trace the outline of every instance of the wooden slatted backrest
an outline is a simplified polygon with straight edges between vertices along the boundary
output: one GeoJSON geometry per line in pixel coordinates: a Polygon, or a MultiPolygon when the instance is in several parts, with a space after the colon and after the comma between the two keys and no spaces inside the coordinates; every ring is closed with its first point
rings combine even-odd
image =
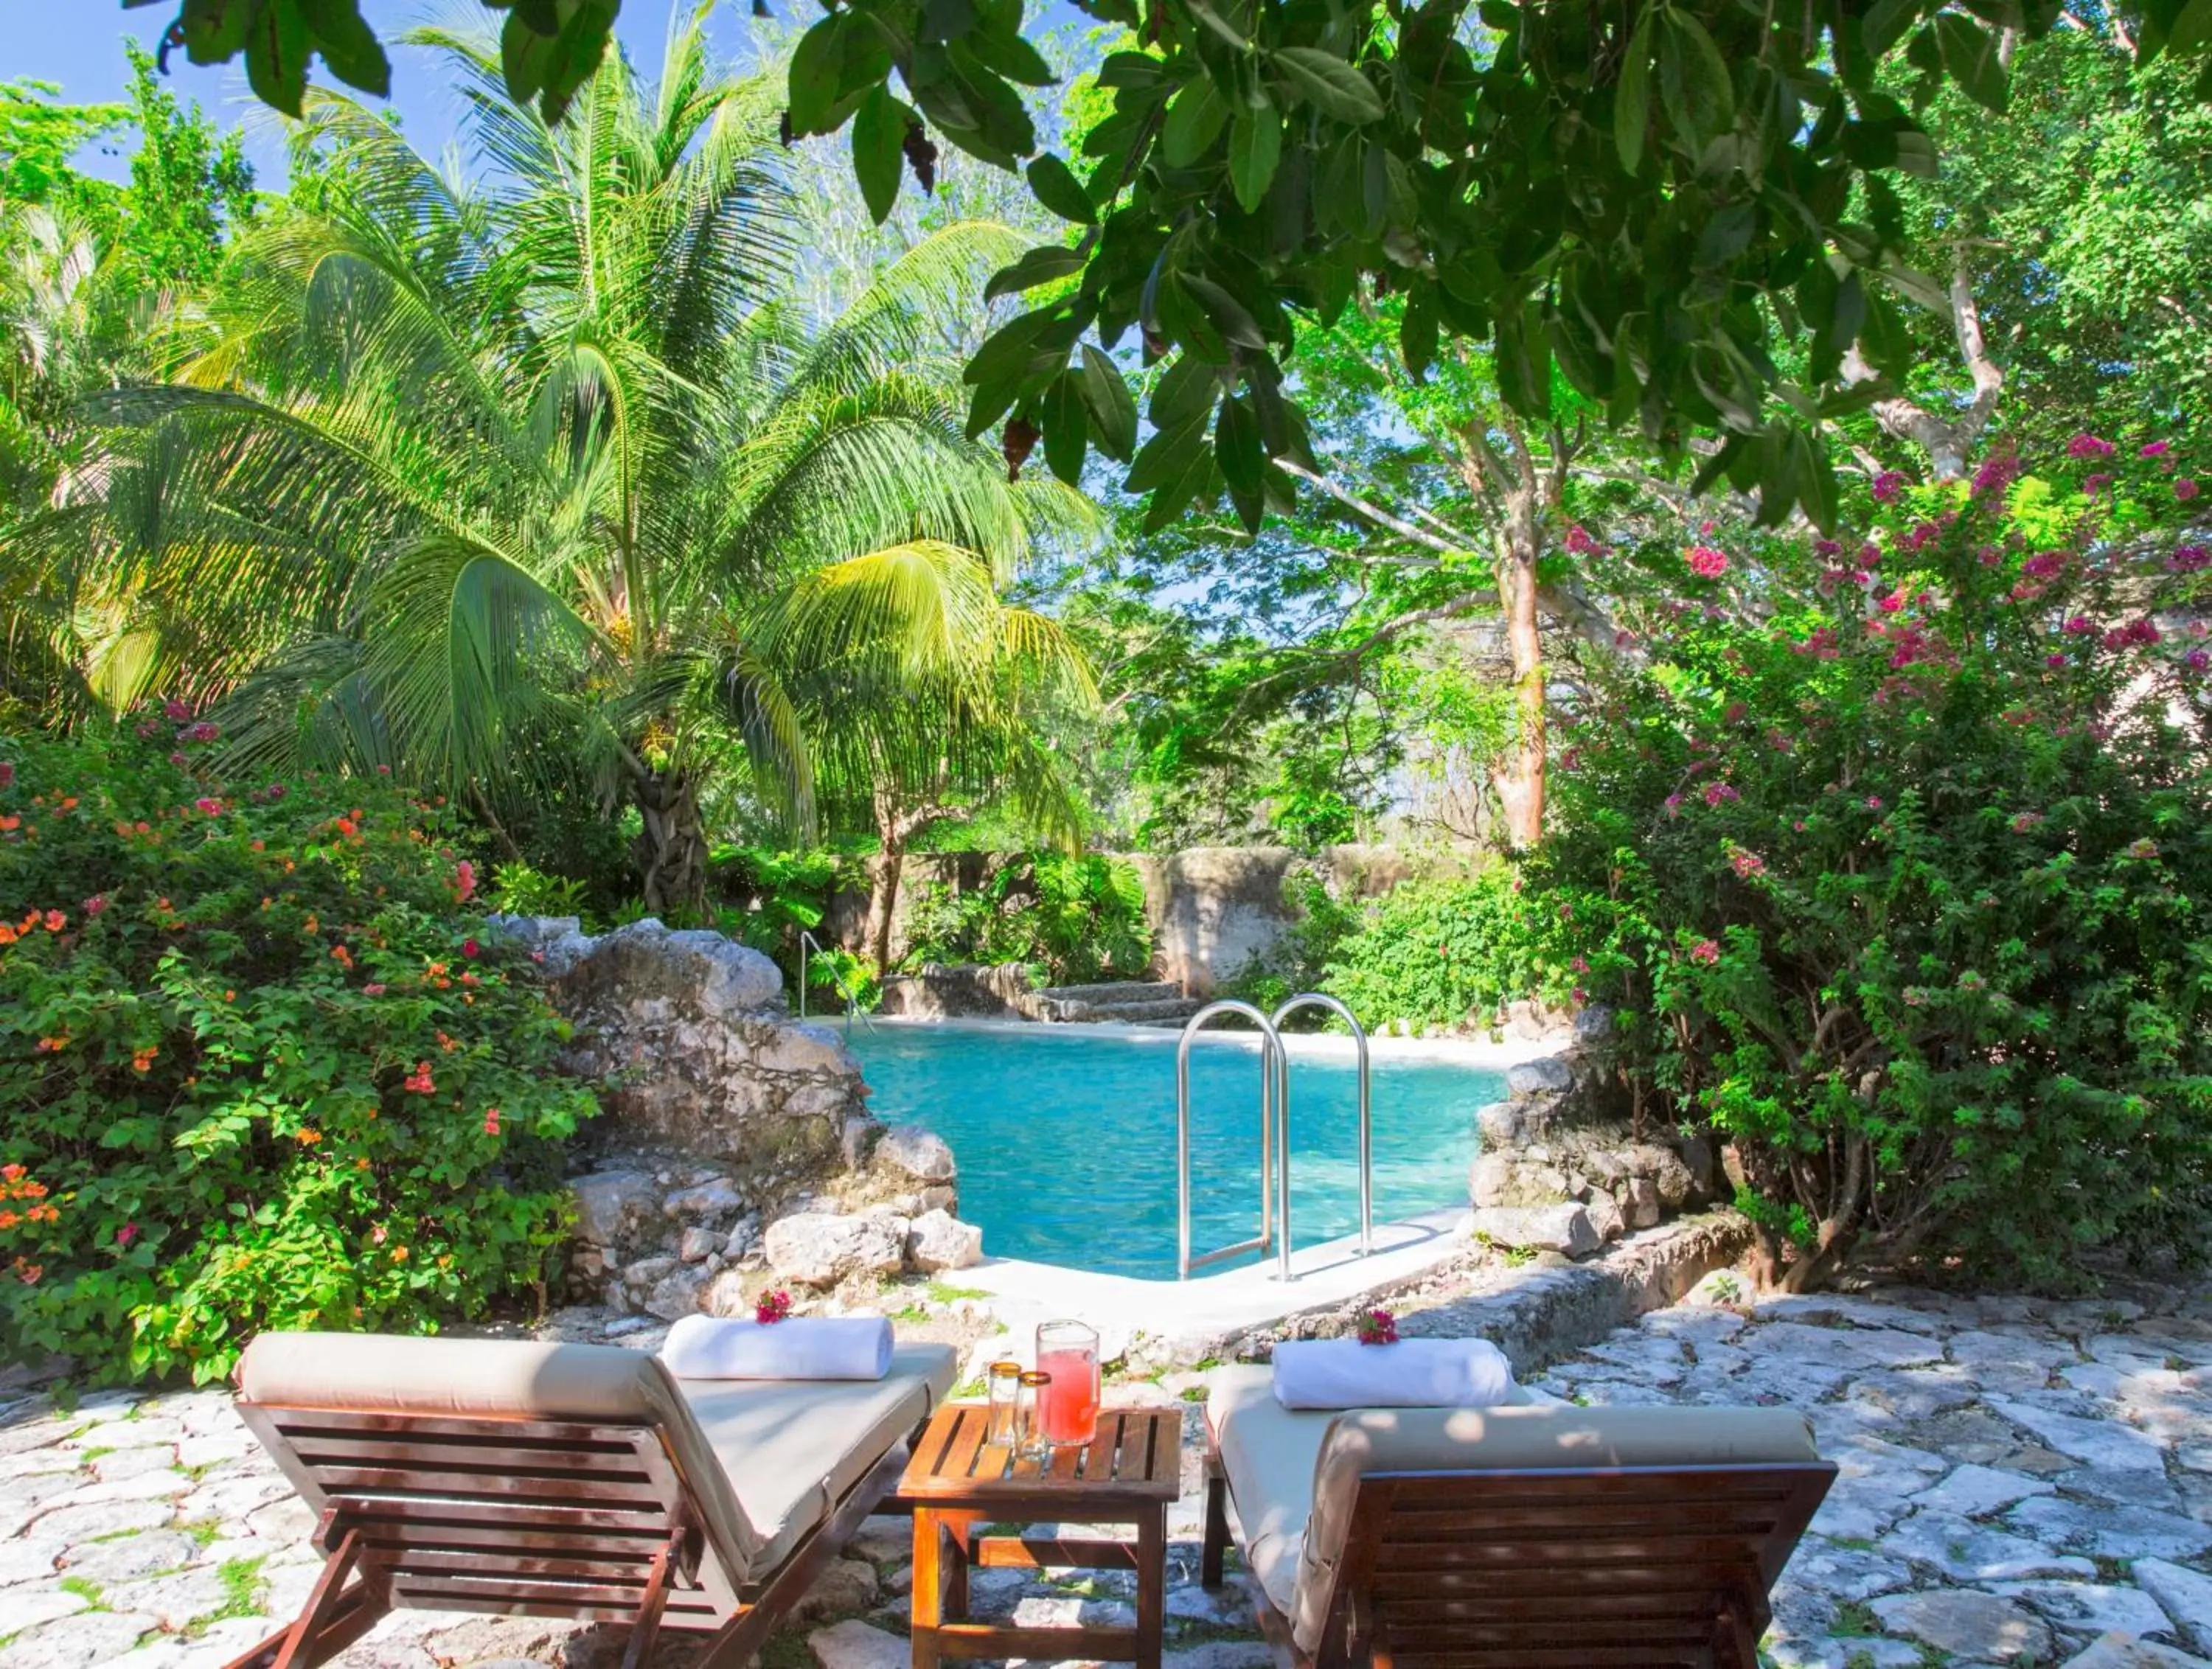
{"type": "Polygon", "coordinates": [[[702,1629],[723,1622],[736,1611],[736,1589],[700,1528],[701,1521],[656,1426],[478,1417],[441,1417],[240,1402],[239,1411],[321,1520],[325,1551],[349,1529],[360,1531],[363,1577],[387,1584],[393,1605],[617,1621],[635,1620],[654,1557],[681,1532],[665,1617],[667,1625],[702,1629]]]}
{"type": "Polygon", "coordinates": [[[1586,1666],[1729,1665],[1742,1647],[1721,1638],[1732,1623],[1736,1640],[1754,1642],[1770,1622],[1767,1593],[1830,1485],[1832,1464],[1808,1464],[1368,1474],[1360,1483],[1320,1662],[1338,1663],[1355,1639],[1376,1648],[1376,1662],[1410,1669],[1579,1669],[1586,1666]]]}

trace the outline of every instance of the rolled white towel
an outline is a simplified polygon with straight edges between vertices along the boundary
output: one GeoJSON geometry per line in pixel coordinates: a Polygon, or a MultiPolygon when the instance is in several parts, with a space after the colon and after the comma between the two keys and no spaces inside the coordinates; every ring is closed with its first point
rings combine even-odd
{"type": "Polygon", "coordinates": [[[793,1318],[770,1324],[694,1314],[679,1319],[672,1328],[659,1354],[670,1372],[680,1379],[880,1380],[886,1375],[893,1355],[893,1332],[887,1319],[867,1317],[793,1318]]]}
{"type": "Polygon", "coordinates": [[[1495,1345],[1485,1339],[1417,1339],[1372,1345],[1341,1339],[1279,1342],[1273,1353],[1273,1389],[1279,1403],[1289,1409],[1340,1409],[1411,1406],[1482,1407],[1508,1403],[1516,1393],[1510,1363],[1495,1345]]]}

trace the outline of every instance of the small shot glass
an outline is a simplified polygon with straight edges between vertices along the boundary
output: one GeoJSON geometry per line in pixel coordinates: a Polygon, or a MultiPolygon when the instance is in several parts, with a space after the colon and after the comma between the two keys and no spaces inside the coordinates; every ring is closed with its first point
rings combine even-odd
{"type": "Polygon", "coordinates": [[[990,1446],[1012,1449],[1016,1441],[1015,1417],[1022,1369],[1018,1361],[1004,1360],[992,1363],[988,1371],[988,1399],[986,1443],[990,1446]]]}

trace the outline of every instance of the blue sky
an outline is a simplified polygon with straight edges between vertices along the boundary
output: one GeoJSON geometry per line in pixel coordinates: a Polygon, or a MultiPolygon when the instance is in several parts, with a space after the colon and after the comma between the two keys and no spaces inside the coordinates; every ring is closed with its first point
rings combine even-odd
{"type": "MultiPolygon", "coordinates": [[[[29,78],[58,83],[70,102],[97,103],[123,99],[127,75],[123,42],[135,37],[150,49],[174,15],[174,6],[161,3],[126,12],[118,0],[0,0],[0,79],[29,78]]],[[[252,100],[240,66],[197,67],[178,52],[172,60],[171,88],[181,100],[198,100],[222,124],[246,124],[250,151],[264,186],[280,187],[284,179],[283,149],[275,122],[252,100]]],[[[424,55],[395,49],[392,107],[416,147],[434,155],[454,135],[457,107],[435,64],[424,55]]],[[[658,64],[670,16],[668,0],[623,0],[617,32],[635,61],[648,68],[658,64]]],[[[386,39],[411,24],[448,15],[489,17],[473,0],[363,0],[363,13],[386,39]]],[[[750,44],[750,4],[719,0],[709,27],[719,46],[732,55],[744,54],[750,44]]],[[[128,155],[114,149],[89,151],[77,161],[86,171],[112,179],[127,178],[128,155]]],[[[770,0],[779,16],[793,15],[798,0],[770,0]]]]}

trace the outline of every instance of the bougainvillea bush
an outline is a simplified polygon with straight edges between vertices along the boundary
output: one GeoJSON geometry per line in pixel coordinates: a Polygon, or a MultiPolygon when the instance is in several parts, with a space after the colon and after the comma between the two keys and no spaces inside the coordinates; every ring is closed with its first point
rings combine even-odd
{"type": "Polygon", "coordinates": [[[1978,1278],[2067,1282],[2087,1248],[2190,1252],[2202,1241],[2212,1168],[2212,807],[2204,771],[2208,648],[2191,601],[2212,568],[2192,476],[2159,444],[2120,448],[2087,434],[2039,474],[2001,457],[1968,482],[1914,487],[1896,476],[1877,479],[1866,533],[1742,552],[1709,543],[1674,554],[1674,598],[1653,605],[1566,739],[1553,834],[1526,880],[1576,938],[1572,976],[1622,1004],[1630,1059],[1650,1115],[1715,1126],[1735,1146],[1773,1279],[1801,1288],[1826,1279],[1843,1259],[1961,1261],[1978,1278]]]}
{"type": "Polygon", "coordinates": [[[507,953],[471,932],[476,875],[439,808],[416,804],[381,780],[223,783],[210,773],[214,728],[174,704],[134,716],[115,735],[57,740],[0,736],[0,1356],[66,1354],[88,1379],[224,1375],[258,1329],[310,1326],[418,1331],[534,1287],[563,1230],[556,1144],[595,1108],[589,1093],[551,1070],[563,1026],[507,953]]]}

